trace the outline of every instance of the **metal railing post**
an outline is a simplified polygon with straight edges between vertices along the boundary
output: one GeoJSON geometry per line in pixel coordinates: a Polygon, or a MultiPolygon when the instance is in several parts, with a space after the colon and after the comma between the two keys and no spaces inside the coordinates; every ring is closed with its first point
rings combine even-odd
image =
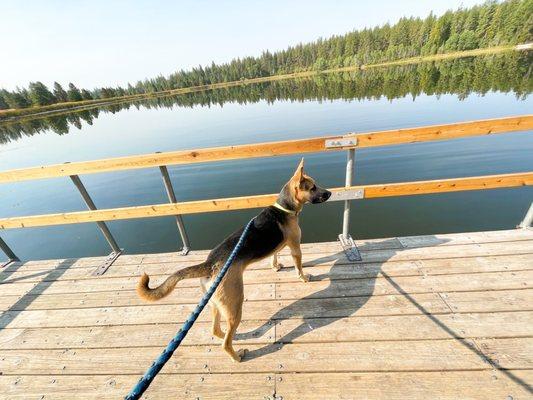
{"type": "MultiPolygon", "coordinates": [[[[345,180],[345,186],[349,188],[352,184],[352,180],[354,167],[355,151],[354,149],[349,149],[347,152],[346,175],[345,180]]],[[[344,204],[343,223],[342,234],[346,240],[349,236],[350,216],[350,200],[345,200],[344,204]]]]}
{"type": "MultiPolygon", "coordinates": [[[[350,206],[351,208],[350,200],[345,200],[344,204],[343,223],[342,232],[339,236],[339,241],[349,261],[361,261],[362,259],[359,251],[354,241],[349,232],[350,224],[350,206]]],[[[355,157],[355,149],[352,148],[347,151],[346,173],[345,180],[345,187],[351,187],[352,185],[355,157]]]]}
{"type": "Polygon", "coordinates": [[[527,228],[531,226],[533,222],[533,202],[532,202],[524,218],[520,224],[517,226],[520,228],[527,228]]]}
{"type": "MultiPolygon", "coordinates": [[[[176,219],[177,226],[182,240],[183,246],[181,253],[183,255],[187,255],[190,250],[190,244],[188,236],[181,215],[175,215],[176,219]]],[[[162,176],[165,188],[170,202],[173,203],[177,203],[177,201],[171,180],[166,166],[159,166],[162,176]]]]}
{"type": "MultiPolygon", "coordinates": [[[[102,275],[122,253],[122,249],[118,245],[108,227],[105,222],[101,221],[97,221],[96,223],[110,246],[112,250],[112,252],[100,267],[95,271],[94,275],[102,275]]],[[[83,199],[87,206],[91,210],[97,210],[97,208],[78,175],[71,175],[70,177],[72,181],[80,193],[83,199]]]]}
{"type": "Polygon", "coordinates": [[[0,265],[0,267],[4,267],[11,263],[12,262],[16,261],[20,261],[20,260],[2,238],[0,238],[0,248],[6,255],[8,257],[8,261],[0,265]]]}

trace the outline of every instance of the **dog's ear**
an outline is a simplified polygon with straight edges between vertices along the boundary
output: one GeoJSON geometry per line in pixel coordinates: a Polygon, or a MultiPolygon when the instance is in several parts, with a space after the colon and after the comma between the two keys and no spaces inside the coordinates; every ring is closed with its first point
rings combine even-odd
{"type": "Polygon", "coordinates": [[[293,181],[298,182],[298,183],[303,181],[304,179],[304,158],[302,158],[292,178],[293,181]]]}

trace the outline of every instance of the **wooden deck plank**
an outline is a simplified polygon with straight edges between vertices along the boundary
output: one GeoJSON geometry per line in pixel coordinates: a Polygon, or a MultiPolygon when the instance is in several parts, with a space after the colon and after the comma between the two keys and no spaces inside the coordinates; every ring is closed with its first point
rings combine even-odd
{"type": "MultiPolygon", "coordinates": [[[[0,331],[0,349],[21,349],[100,348],[146,347],[152,346],[165,347],[170,339],[174,336],[179,328],[178,323],[165,323],[161,317],[161,322],[154,324],[119,325],[80,327],[4,329],[0,331]]],[[[270,323],[266,328],[259,331],[258,328],[264,325],[265,321],[256,321],[244,320],[240,325],[239,332],[252,332],[257,329],[258,335],[238,336],[238,343],[269,343],[274,341],[274,322],[270,323]]],[[[211,335],[211,321],[199,321],[194,325],[183,346],[195,345],[220,344],[221,340],[211,335]]]]}
{"type": "MultiPolygon", "coordinates": [[[[344,345],[337,343],[324,343],[248,345],[248,352],[244,362],[235,364],[219,346],[191,346],[179,348],[160,373],[225,373],[292,372],[310,372],[419,371],[469,370],[492,369],[490,365],[477,352],[475,344],[469,339],[462,340],[446,339],[445,340],[354,342],[344,345]]],[[[126,358],[124,349],[103,349],[21,350],[0,350],[3,375],[42,374],[42,370],[54,375],[83,374],[142,374],[162,350],[157,347],[140,347],[128,350],[126,358]]],[[[514,338],[510,339],[491,339],[491,349],[498,349],[495,355],[505,354],[505,361],[497,360],[507,369],[533,368],[533,348],[531,338],[514,338]]]]}
{"type": "MultiPolygon", "coordinates": [[[[365,251],[389,249],[402,249],[401,241],[408,247],[451,246],[469,244],[476,244],[529,240],[533,239],[533,230],[514,229],[510,230],[483,232],[474,232],[417,236],[411,237],[356,240],[357,245],[365,251]]],[[[181,265],[188,265],[205,260],[209,251],[205,250],[191,251],[186,257],[177,252],[150,254],[121,255],[114,263],[112,268],[125,265],[177,263],[181,265]]],[[[93,268],[99,265],[106,257],[89,257],[78,259],[41,260],[12,263],[5,271],[22,268],[35,270],[55,268],[93,268]]],[[[321,243],[302,243],[302,249],[305,254],[334,253],[340,251],[339,242],[323,242],[321,243]]],[[[284,249],[281,254],[288,255],[288,250],[284,249]]]]}
{"type": "MultiPolygon", "coordinates": [[[[179,351],[172,358],[147,393],[146,398],[235,398],[237,386],[243,398],[408,398],[491,398],[495,396],[526,398],[533,378],[533,288],[533,229],[366,240],[359,242],[364,262],[349,263],[336,242],[303,245],[306,271],[316,277],[306,285],[298,281],[293,268],[287,267],[276,273],[270,270],[267,259],[247,270],[243,321],[234,344],[237,349],[247,346],[249,350],[244,363],[234,364],[220,348],[220,340],[210,335],[210,312],[204,312],[179,351]]],[[[15,263],[0,272],[0,390],[2,398],[87,398],[122,398],[166,344],[197,303],[200,295],[196,280],[184,281],[170,297],[149,305],[140,301],[133,289],[141,270],[150,273],[155,285],[173,270],[205,259],[207,251],[199,251],[183,258],[175,253],[121,256],[103,278],[89,275],[103,258],[15,263]]],[[[292,261],[285,249],[280,261],[291,267],[292,261]]]]}
{"type": "MultiPolygon", "coordinates": [[[[472,400],[503,399],[524,400],[530,398],[530,392],[522,386],[517,384],[504,373],[497,371],[444,371],[437,372],[368,373],[296,374],[280,374],[281,380],[276,381],[276,394],[284,399],[329,400],[342,400],[346,399],[357,400],[426,400],[430,399],[449,400],[465,399],[472,400]]],[[[526,382],[533,382],[533,371],[513,371],[506,372],[526,382]]]]}
{"type": "MultiPolygon", "coordinates": [[[[275,340],[283,342],[289,339],[296,343],[338,342],[342,342],[438,339],[445,339],[454,337],[467,338],[487,337],[500,338],[530,336],[533,322],[533,311],[449,314],[435,314],[436,320],[450,330],[444,329],[425,315],[404,315],[333,318],[297,318],[270,321],[270,325],[262,329],[258,329],[266,322],[244,320],[238,330],[236,341],[239,345],[250,343],[268,343],[274,341],[274,321],[276,336],[275,340]]],[[[0,330],[0,349],[10,349],[111,348],[165,346],[178,329],[178,324],[174,323],[143,324],[61,328],[28,328],[0,330]]],[[[196,323],[183,346],[218,344],[220,340],[212,337],[210,331],[210,322],[202,321],[196,323]]]]}
{"type": "MultiPolygon", "coordinates": [[[[221,375],[213,374],[163,375],[156,378],[142,399],[178,398],[197,400],[235,399],[235,388],[238,387],[242,399],[273,399],[275,385],[277,396],[284,399],[335,400],[351,399],[356,400],[403,400],[407,399],[418,400],[436,399],[443,400],[467,399],[472,400],[484,400],[493,398],[521,400],[530,398],[530,393],[523,387],[516,384],[500,371],[442,371],[438,372],[351,373],[339,373],[317,374],[312,373],[292,374],[288,373],[270,374],[233,374],[221,375]]],[[[78,375],[57,375],[53,376],[0,376],[0,387],[7,389],[3,394],[7,400],[49,397],[62,400],[81,399],[113,399],[122,398],[136,382],[139,377],[132,375],[94,376],[78,375]]],[[[533,370],[512,370],[507,372],[525,382],[533,382],[533,370]]]]}
{"type": "MultiPolygon", "coordinates": [[[[88,280],[100,281],[112,278],[129,278],[138,279],[144,271],[155,280],[163,278],[186,266],[166,263],[164,264],[130,265],[118,267],[106,272],[103,276],[92,276],[92,270],[78,268],[61,270],[25,270],[14,272],[1,281],[0,285],[12,284],[36,282],[63,281],[88,280]]],[[[334,261],[329,261],[305,266],[310,274],[325,274],[330,272],[331,279],[346,279],[364,276],[374,276],[381,268],[386,269],[391,276],[420,274],[416,264],[412,261],[403,261],[387,263],[371,263],[359,264],[356,269],[352,264],[338,264],[334,261]],[[330,268],[335,265],[334,269],[330,268]]],[[[277,274],[269,266],[265,268],[248,268],[244,276],[245,284],[262,283],[270,283],[283,281],[292,282],[298,281],[298,277],[292,262],[284,266],[277,274]]],[[[187,280],[181,282],[182,287],[198,287],[198,280],[187,280]]],[[[517,269],[528,269],[523,264],[533,264],[525,260],[517,269]]],[[[504,257],[514,257],[512,256],[500,256],[504,257]]],[[[525,256],[518,256],[524,259],[525,256]]]]}
{"type": "MultiPolygon", "coordinates": [[[[340,318],[352,316],[409,315],[419,315],[422,307],[427,313],[437,314],[448,313],[452,310],[456,312],[487,312],[532,310],[533,300],[533,289],[523,290],[481,291],[449,293],[442,293],[441,297],[435,293],[410,295],[409,299],[402,295],[394,295],[348,298],[313,298],[296,300],[246,302],[243,309],[243,320],[256,320],[298,318],[315,318],[319,316],[323,318],[340,318]]],[[[62,304],[63,308],[7,311],[0,315],[0,326],[10,328],[71,327],[156,323],[160,322],[173,323],[183,322],[194,308],[195,304],[168,304],[110,307],[96,307],[92,304],[88,304],[86,309],[72,310],[72,305],[62,304]],[[71,318],[74,312],[77,318],[71,318]]],[[[200,314],[200,320],[210,320],[208,312],[200,314]]],[[[48,307],[45,301],[40,307],[48,307]]],[[[50,296],[55,299],[61,296],[50,296]]]]}
{"type": "Polygon", "coordinates": [[[496,361],[497,365],[501,368],[506,369],[520,368],[525,369],[532,369],[533,365],[533,337],[517,340],[508,338],[506,339],[496,339],[492,338],[488,339],[475,339],[475,341],[481,351],[489,358],[496,361]]]}
{"type": "MultiPolygon", "coordinates": [[[[381,248],[360,246],[363,263],[367,262],[402,261],[425,259],[450,258],[460,255],[471,257],[478,256],[529,254],[533,253],[533,240],[530,235],[521,234],[517,241],[511,237],[501,242],[492,240],[484,242],[461,243],[445,245],[446,237],[436,240],[442,244],[435,243],[433,238],[429,236],[427,245],[409,248],[398,247],[393,243],[389,246],[381,248]]],[[[317,260],[338,260],[345,263],[349,263],[337,242],[331,242],[322,247],[315,247],[316,253],[303,249],[303,261],[309,263],[317,260]]],[[[140,264],[173,262],[180,261],[171,255],[164,257],[146,257],[140,264]]],[[[285,250],[280,253],[282,259],[292,263],[287,251],[285,250]]],[[[259,265],[268,266],[268,262],[259,265]]]]}
{"type": "MultiPolygon", "coordinates": [[[[24,282],[10,284],[0,285],[3,295],[23,295],[27,293],[36,295],[43,294],[57,295],[69,293],[110,292],[122,291],[126,290],[133,291],[138,281],[138,277],[123,277],[119,278],[95,279],[62,281],[24,282]]],[[[251,284],[246,286],[246,291],[245,295],[247,299],[254,300],[274,298],[272,292],[274,284],[251,284]]],[[[179,298],[185,303],[190,303],[197,302],[201,297],[202,293],[196,279],[196,285],[187,287],[180,286],[179,291],[179,298]]],[[[165,278],[161,276],[154,280],[154,285],[161,283],[165,278]]]]}
{"type": "Polygon", "coordinates": [[[509,241],[528,240],[533,239],[533,231],[525,229],[513,229],[511,230],[485,231],[479,232],[469,232],[446,234],[407,236],[397,238],[403,247],[412,248],[457,245],[478,243],[478,244],[498,242],[500,243],[509,241]]]}
{"type": "MultiPolygon", "coordinates": [[[[524,254],[522,255],[511,255],[465,258],[453,258],[433,260],[422,260],[416,261],[419,271],[424,275],[434,275],[457,274],[484,272],[513,271],[514,270],[529,270],[533,269],[533,254],[524,254]]],[[[393,276],[386,271],[389,276],[393,276]]]]}
{"type": "MultiPolygon", "coordinates": [[[[469,258],[459,257],[430,260],[408,261],[386,261],[381,263],[342,264],[332,261],[310,265],[313,261],[308,262],[305,266],[311,275],[320,275],[327,274],[330,279],[345,279],[375,276],[377,272],[382,271],[391,276],[414,275],[452,274],[533,269],[533,254],[523,254],[521,255],[507,255],[469,258]]],[[[155,264],[136,264],[111,267],[103,276],[96,277],[92,275],[92,269],[78,268],[56,270],[52,269],[39,271],[23,269],[19,271],[0,273],[0,284],[40,282],[44,281],[93,279],[98,280],[123,277],[139,277],[144,271],[154,279],[159,276],[166,276],[185,266],[169,263],[155,264]]],[[[261,264],[259,268],[249,268],[244,276],[244,284],[283,282],[295,282],[299,280],[291,262],[277,273],[273,273],[271,269],[266,265],[261,264]]],[[[197,287],[197,280],[186,280],[181,283],[182,287],[197,287]]]]}
{"type": "Polygon", "coordinates": [[[327,342],[340,342],[391,340],[443,339],[456,337],[463,338],[490,337],[496,338],[515,337],[523,337],[532,335],[533,311],[518,312],[447,314],[434,315],[435,321],[425,315],[381,316],[373,316],[353,318],[319,318],[293,319],[279,320],[276,325],[276,341],[285,342],[289,340],[296,343],[327,342]]]}
{"type": "Polygon", "coordinates": [[[440,293],[443,299],[453,312],[483,312],[488,310],[488,305],[494,305],[503,307],[497,311],[510,310],[528,310],[532,309],[533,299],[533,290],[527,289],[525,290],[510,290],[488,291],[462,292],[452,292],[440,293]]]}
{"type": "MultiPolygon", "coordinates": [[[[18,281],[11,284],[0,284],[3,295],[22,295],[26,293],[37,294],[50,294],[95,292],[129,290],[133,290],[138,280],[137,275],[127,277],[117,277],[70,280],[54,280],[35,282],[18,281]]],[[[462,274],[471,278],[465,283],[458,276],[450,275],[414,277],[397,277],[398,282],[418,282],[417,292],[425,291],[432,290],[450,290],[448,289],[434,289],[456,281],[459,288],[468,284],[470,288],[478,282],[478,274],[462,274]]],[[[493,283],[486,289],[502,289],[504,284],[516,285],[519,280],[530,278],[531,271],[509,271],[507,272],[494,272],[494,279],[498,279],[498,283],[488,278],[487,281],[493,283]]],[[[303,292],[299,292],[298,297],[307,292],[321,290],[331,282],[331,277],[335,275],[336,267],[335,263],[326,273],[319,274],[308,284],[303,292]],[[323,281],[317,282],[317,278],[323,281]]],[[[180,297],[186,302],[195,302],[199,297],[199,292],[196,281],[184,282],[180,285],[180,297]]],[[[250,299],[257,300],[271,298],[270,295],[265,295],[261,284],[247,282],[245,294],[250,299]]],[[[293,290],[299,286],[293,272],[289,270],[289,283],[276,283],[278,290],[278,299],[288,295],[288,291],[293,290]]],[[[357,285],[367,286],[375,284],[375,289],[380,289],[380,285],[385,286],[378,274],[378,279],[366,278],[369,282],[358,281],[357,285]]],[[[154,276],[152,285],[159,284],[166,276],[154,276]]],[[[367,276],[380,271],[379,264],[374,266],[374,271],[368,271],[367,276]]],[[[413,263],[413,274],[417,275],[421,273],[413,263]]],[[[275,271],[270,271],[266,276],[276,275],[275,271]]],[[[336,282],[335,285],[339,285],[339,291],[342,287],[342,282],[336,282]]],[[[280,278],[286,272],[278,273],[280,278]]],[[[531,264],[526,261],[526,268],[531,264]]],[[[527,287],[529,283],[523,285],[521,287],[527,287]]],[[[407,293],[412,289],[406,288],[407,293]]],[[[513,288],[516,286],[510,286],[506,288],[513,288]]],[[[345,286],[351,284],[345,282],[345,286]]],[[[360,289],[354,286],[354,290],[360,289]]]]}
{"type": "Polygon", "coordinates": [[[464,274],[424,276],[403,276],[391,278],[382,278],[332,281],[324,280],[318,281],[312,280],[303,286],[290,283],[276,283],[276,299],[298,299],[302,297],[320,298],[394,294],[403,293],[418,293],[460,291],[515,289],[533,288],[533,270],[521,271],[499,272],[464,274]]]}
{"type": "MultiPolygon", "coordinates": [[[[0,326],[10,328],[69,327],[145,324],[154,324],[159,322],[174,323],[184,322],[186,318],[197,304],[162,304],[160,305],[151,305],[89,308],[76,310],[68,309],[6,311],[0,315],[0,326]]],[[[342,317],[349,316],[357,312],[357,315],[382,315],[419,314],[420,310],[404,297],[405,296],[380,296],[349,298],[319,299],[310,299],[298,301],[260,301],[246,302],[243,309],[243,320],[265,320],[275,316],[275,318],[296,318],[310,313],[327,317],[342,317]]],[[[412,295],[412,299],[432,313],[444,313],[449,312],[449,308],[436,293],[412,295]]],[[[499,310],[501,308],[512,307],[495,300],[491,303],[487,303],[487,308],[499,310]]],[[[210,320],[209,312],[205,312],[200,315],[200,321],[210,320]]]]}
{"type": "MultiPolygon", "coordinates": [[[[132,375],[96,375],[92,376],[84,375],[22,376],[0,376],[0,386],[3,390],[2,399],[57,399],[61,400],[84,399],[92,400],[97,399],[109,399],[116,400],[124,397],[138,380],[140,376],[132,375]]],[[[234,400],[237,387],[240,398],[263,400],[267,398],[271,399],[274,394],[275,380],[273,374],[230,374],[224,375],[201,373],[203,374],[171,375],[165,375],[157,376],[148,391],[143,395],[142,399],[168,399],[173,398],[197,400],[217,400],[221,399],[234,400]]]]}
{"type": "MultiPolygon", "coordinates": [[[[389,262],[382,264],[361,264],[356,267],[350,265],[306,267],[306,271],[317,277],[322,276],[333,280],[342,279],[372,277],[381,271],[392,277],[417,274],[430,275],[437,275],[449,273],[458,274],[462,272],[486,272],[502,270],[507,271],[519,270],[525,268],[532,269],[533,258],[528,255],[513,256],[481,257],[474,258],[427,260],[420,261],[415,264],[411,261],[401,262],[389,262]]],[[[0,294],[0,310],[6,310],[17,305],[15,309],[63,308],[71,306],[77,308],[82,307],[143,304],[131,290],[118,291],[111,293],[64,293],[59,296],[53,295],[27,294],[21,299],[21,294],[13,295],[0,294]]],[[[245,273],[245,283],[276,282],[294,282],[294,286],[301,284],[292,268],[285,268],[276,273],[270,270],[250,270],[245,273]]],[[[180,282],[177,290],[181,290],[181,287],[198,287],[197,279],[180,282]]],[[[174,295],[160,301],[164,303],[176,303],[174,295]]],[[[27,292],[34,287],[25,281],[27,292]]],[[[154,281],[158,283],[157,273],[154,277],[154,281]]],[[[97,283],[105,278],[96,278],[97,283]]]]}

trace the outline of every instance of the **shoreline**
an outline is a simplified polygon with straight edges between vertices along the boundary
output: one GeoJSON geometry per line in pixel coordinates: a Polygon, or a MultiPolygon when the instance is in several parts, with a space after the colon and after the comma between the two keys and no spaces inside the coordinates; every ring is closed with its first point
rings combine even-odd
{"type": "Polygon", "coordinates": [[[159,97],[192,93],[209,90],[220,89],[244,85],[299,78],[307,78],[324,74],[348,72],[393,66],[407,65],[477,56],[496,54],[512,51],[527,51],[533,49],[533,42],[524,44],[500,46],[424,56],[417,56],[403,59],[371,64],[367,64],[321,70],[312,70],[248,79],[175,89],[145,94],[140,94],[117,97],[107,99],[87,100],[78,102],[58,103],[46,106],[18,109],[0,110],[0,122],[11,122],[22,119],[72,111],[82,109],[88,109],[120,103],[159,97]]]}

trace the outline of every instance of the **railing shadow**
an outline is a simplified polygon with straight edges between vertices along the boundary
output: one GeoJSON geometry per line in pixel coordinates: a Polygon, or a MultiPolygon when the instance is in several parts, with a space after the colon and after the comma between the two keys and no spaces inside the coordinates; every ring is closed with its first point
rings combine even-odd
{"type": "MultiPolygon", "coordinates": [[[[47,289],[73,265],[78,260],[74,259],[69,260],[65,260],[61,262],[52,270],[47,272],[43,279],[32,288],[21,296],[18,300],[7,309],[0,314],[0,330],[6,328],[9,324],[15,320],[20,313],[28,308],[36,299],[40,295],[47,289]]],[[[13,269],[13,272],[20,269],[25,264],[21,263],[22,264],[13,269]]],[[[4,281],[0,286],[0,291],[3,284],[10,284],[16,280],[12,280],[8,283],[4,281]]]]}
{"type": "Polygon", "coordinates": [[[8,278],[12,275],[18,271],[24,266],[24,262],[18,261],[14,261],[6,266],[6,267],[0,269],[0,283],[5,283],[8,278]]]}
{"type": "MultiPolygon", "coordinates": [[[[252,331],[236,335],[236,340],[242,340],[260,337],[264,334],[274,325],[290,319],[302,319],[301,323],[295,328],[274,342],[246,353],[243,362],[277,352],[286,345],[314,330],[323,328],[341,319],[355,315],[367,302],[371,297],[374,291],[377,277],[379,275],[386,279],[395,289],[399,295],[403,296],[424,315],[454,339],[484,361],[530,392],[531,388],[526,382],[501,366],[498,361],[479,350],[474,343],[461,336],[418,302],[408,293],[388,274],[382,270],[382,265],[393,256],[407,249],[398,248],[394,249],[387,249],[390,253],[386,260],[376,261],[368,260],[375,268],[367,270],[364,278],[351,280],[357,286],[358,292],[355,297],[342,297],[342,293],[345,288],[346,280],[335,279],[336,276],[342,275],[342,269],[347,266],[342,252],[329,256],[316,259],[306,264],[313,265],[328,261],[335,260],[328,274],[313,276],[313,281],[331,278],[327,287],[297,300],[276,312],[267,322],[252,331]]],[[[432,246],[443,244],[448,240],[433,238],[432,246]]],[[[370,250],[369,246],[362,245],[360,251],[370,250]]],[[[361,264],[352,264],[354,268],[361,268],[361,264]]]]}

